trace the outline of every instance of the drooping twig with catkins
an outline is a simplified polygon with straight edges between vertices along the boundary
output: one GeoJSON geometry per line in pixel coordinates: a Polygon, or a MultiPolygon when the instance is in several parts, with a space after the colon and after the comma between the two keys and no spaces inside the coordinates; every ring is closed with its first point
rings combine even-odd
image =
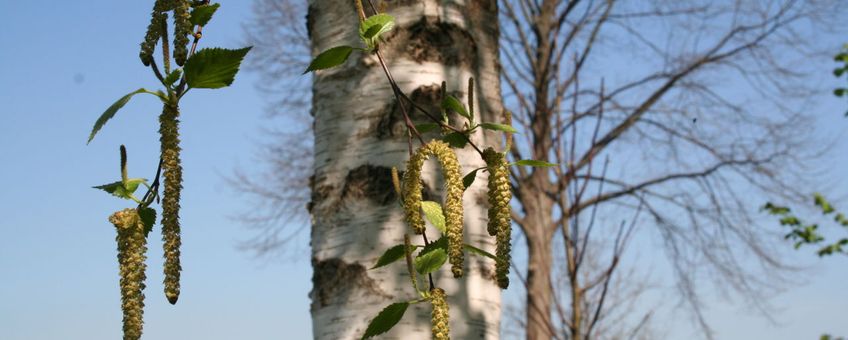
{"type": "Polygon", "coordinates": [[[162,201],[162,234],[164,253],[164,289],[167,300],[173,305],[177,302],[180,292],[180,227],[179,216],[182,173],[179,126],[180,100],[190,89],[215,89],[228,86],[232,83],[242,61],[251,47],[235,50],[217,48],[200,50],[195,53],[201,28],[208,23],[219,6],[208,1],[170,0],[157,0],[154,4],[150,22],[140,47],[139,57],[145,66],[149,67],[165,89],[157,91],[139,89],[121,98],[106,110],[95,123],[89,138],[89,143],[107,121],[111,119],[134,95],[144,93],[156,96],[164,105],[160,118],[160,156],[154,180],[149,186],[145,179],[127,177],[126,150],[121,145],[121,181],[95,187],[120,198],[131,200],[138,204],[138,208],[122,210],[112,215],[109,220],[118,228],[118,245],[121,277],[122,305],[124,312],[124,340],[136,340],[141,337],[143,306],[144,275],[147,237],[156,221],[156,211],[148,206],[158,201],[160,173],[163,177],[164,185],[162,201]],[[170,11],[174,19],[174,33],[173,46],[169,45],[167,18],[170,11]],[[163,70],[158,69],[154,52],[160,41],[163,70]],[[141,199],[135,198],[134,193],[141,184],[149,189],[141,199]],[[176,65],[184,67],[171,70],[171,46],[176,65]],[[195,38],[189,50],[189,35],[195,38]]]}

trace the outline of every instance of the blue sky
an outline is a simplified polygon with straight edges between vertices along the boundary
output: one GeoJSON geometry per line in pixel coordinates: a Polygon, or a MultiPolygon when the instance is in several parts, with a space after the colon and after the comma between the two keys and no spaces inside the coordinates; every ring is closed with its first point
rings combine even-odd
{"type": "MultiPolygon", "coordinates": [[[[146,27],[150,5],[146,1],[125,2],[96,0],[80,2],[3,1],[0,5],[0,60],[3,69],[0,78],[0,177],[5,180],[0,191],[0,302],[0,339],[119,339],[121,324],[114,228],[105,220],[112,211],[131,206],[90,187],[118,179],[118,144],[128,147],[130,176],[152,178],[158,154],[157,116],[161,107],[153,96],[136,96],[100,133],[90,145],[84,144],[95,119],[113,101],[138,87],[157,88],[153,77],[137,58],[138,45],[146,27]]],[[[269,125],[285,126],[286,121],[266,119],[262,110],[266,102],[255,88],[256,74],[242,73],[230,89],[192,91],[183,102],[182,120],[185,178],[183,198],[183,291],[178,306],[169,305],[161,292],[161,244],[156,235],[150,239],[145,339],[310,339],[309,294],[311,274],[306,242],[291,254],[295,261],[260,261],[236,247],[253,234],[231,217],[246,209],[246,201],[227,186],[225,178],[236,168],[255,174],[262,166],[252,157],[263,137],[259,129],[269,125]]],[[[844,256],[821,260],[798,252],[813,267],[796,277],[801,284],[775,299],[777,325],[756,316],[750,309],[718,298],[709,304],[708,317],[713,322],[719,339],[814,339],[824,331],[848,336],[843,307],[848,300],[844,290],[848,275],[844,256]]],[[[225,2],[209,27],[205,28],[201,46],[242,47],[242,24],[251,18],[250,2],[225,2]]],[[[832,99],[822,104],[821,134],[837,137],[833,174],[844,174],[848,169],[844,156],[847,120],[840,118],[846,103],[832,99]]],[[[667,339],[689,338],[695,330],[691,323],[668,309],[655,320],[655,328],[668,327],[667,339]]],[[[848,194],[845,184],[834,181],[836,194],[848,194]]]]}

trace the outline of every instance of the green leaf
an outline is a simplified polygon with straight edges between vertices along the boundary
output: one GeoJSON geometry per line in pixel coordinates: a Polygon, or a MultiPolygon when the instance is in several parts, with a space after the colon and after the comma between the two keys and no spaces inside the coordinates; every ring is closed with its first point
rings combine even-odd
{"type": "Polygon", "coordinates": [[[814,204],[817,206],[821,207],[823,214],[827,215],[835,211],[835,210],[832,206],[822,195],[818,193],[814,193],[814,204]]]}
{"type": "Polygon", "coordinates": [[[801,223],[799,219],[797,217],[793,216],[788,216],[781,218],[779,221],[780,224],[784,226],[788,225],[791,226],[799,226],[801,223]]]}
{"type": "Polygon", "coordinates": [[[146,183],[146,179],[140,178],[132,178],[127,180],[126,187],[122,181],[119,181],[103,185],[92,187],[94,188],[103,190],[117,197],[125,199],[133,199],[132,194],[137,190],[138,186],[142,183],[146,183]]]}
{"type": "Polygon", "coordinates": [[[556,164],[538,160],[519,160],[519,161],[509,164],[512,165],[526,166],[537,167],[550,167],[558,165],[556,164]]]}
{"type": "Polygon", "coordinates": [[[394,26],[394,16],[382,13],[369,17],[360,23],[359,34],[362,40],[369,48],[373,49],[376,45],[377,41],[382,34],[391,30],[394,26]]]}
{"type": "Polygon", "coordinates": [[[441,237],[435,241],[431,242],[425,246],[423,248],[419,253],[418,256],[421,256],[437,249],[447,250],[447,242],[448,242],[447,238],[443,236],[444,237],[441,237]]]}
{"type": "Polygon", "coordinates": [[[441,206],[439,203],[431,201],[421,201],[421,207],[424,212],[427,219],[429,221],[440,231],[444,234],[446,232],[445,219],[442,210],[441,206]]]}
{"type": "Polygon", "coordinates": [[[473,118],[468,112],[463,104],[455,97],[450,95],[443,99],[440,107],[444,110],[451,110],[469,119],[469,120],[473,120],[473,118]]]}
{"type": "Polygon", "coordinates": [[[839,77],[846,72],[847,69],[843,67],[844,68],[840,68],[834,69],[833,73],[835,77],[839,77]]]}
{"type": "Polygon", "coordinates": [[[387,332],[398,323],[403,316],[409,305],[409,302],[401,302],[397,303],[393,303],[382,310],[369,324],[364,334],[361,339],[366,339],[387,332]]]}
{"type": "Polygon", "coordinates": [[[199,6],[195,8],[191,11],[190,21],[192,25],[205,26],[211,19],[213,15],[220,6],[220,4],[216,3],[215,4],[199,6]]]}
{"type": "Polygon", "coordinates": [[[147,207],[139,210],[139,214],[144,225],[145,238],[151,232],[156,220],[156,210],[152,208],[147,207]]]}
{"type": "Polygon", "coordinates": [[[440,127],[439,124],[433,123],[423,123],[419,124],[415,124],[415,127],[417,131],[421,134],[423,134],[436,130],[440,127]]]}
{"type": "Polygon", "coordinates": [[[305,74],[311,71],[326,69],[338,66],[345,62],[353,50],[353,47],[347,46],[337,46],[327,50],[318,55],[311,63],[303,74],[305,74]]]}
{"type": "Polygon", "coordinates": [[[846,91],[846,89],[844,88],[838,88],[834,90],[834,95],[838,97],[841,97],[845,95],[846,91]]]}
{"type": "Polygon", "coordinates": [[[509,125],[493,123],[479,123],[480,127],[490,130],[495,131],[499,131],[511,133],[517,133],[516,129],[509,125]]]}
{"type": "Polygon", "coordinates": [[[498,261],[498,258],[494,255],[486,251],[468,244],[464,244],[464,248],[470,252],[479,255],[490,258],[494,260],[498,261]]]}
{"type": "Polygon", "coordinates": [[[375,265],[371,269],[378,268],[392,263],[405,257],[405,253],[404,244],[400,244],[390,248],[383,253],[380,257],[375,265]]]}
{"type": "Polygon", "coordinates": [[[453,148],[461,149],[465,147],[468,143],[468,139],[462,134],[458,132],[453,132],[443,137],[442,136],[442,140],[447,143],[453,148]]]}
{"type": "Polygon", "coordinates": [[[125,106],[132,97],[137,94],[142,93],[146,93],[153,94],[159,96],[159,94],[150,91],[143,88],[141,88],[124,96],[111,105],[96,121],[88,139],[87,144],[91,142],[96,134],[105,124],[109,120],[124,106],[125,106]]]}
{"type": "Polygon", "coordinates": [[[218,48],[212,48],[202,49],[188,59],[185,64],[184,71],[187,83],[190,88],[206,88],[213,89],[225,87],[231,85],[239,69],[241,62],[252,47],[247,47],[240,49],[234,50],[218,48]]]}
{"type": "Polygon", "coordinates": [[[444,248],[435,248],[431,251],[427,252],[423,250],[414,260],[414,265],[417,272],[422,275],[437,271],[446,261],[448,256],[444,248]]]}
{"type": "Polygon", "coordinates": [[[477,172],[481,169],[475,169],[463,177],[463,184],[465,189],[466,189],[472,185],[476,178],[477,172]]]}
{"type": "Polygon", "coordinates": [[[790,209],[787,207],[782,206],[778,206],[770,202],[767,202],[762,208],[763,210],[767,210],[769,214],[776,215],[785,215],[789,213],[790,213],[790,209]]]}
{"type": "Polygon", "coordinates": [[[175,70],[168,74],[164,80],[164,85],[168,87],[172,86],[177,80],[179,80],[182,74],[182,70],[180,69],[175,69],[175,70]]]}

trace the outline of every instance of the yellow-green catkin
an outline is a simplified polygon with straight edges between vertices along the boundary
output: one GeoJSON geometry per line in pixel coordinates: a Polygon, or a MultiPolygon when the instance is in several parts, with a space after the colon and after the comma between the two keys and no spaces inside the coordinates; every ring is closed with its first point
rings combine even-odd
{"type": "Polygon", "coordinates": [[[463,272],[464,255],[463,250],[463,216],[462,197],[464,190],[460,166],[455,153],[446,142],[435,140],[422,146],[410,157],[403,178],[403,203],[407,222],[417,234],[422,234],[425,227],[420,208],[422,196],[421,170],[425,161],[431,156],[438,158],[442,167],[445,184],[446,197],[443,206],[446,225],[446,235],[448,239],[448,254],[451,265],[451,271],[455,277],[461,277],[463,272]]]}
{"type": "Polygon", "coordinates": [[[180,201],[180,194],[182,187],[182,167],[181,167],[178,125],[179,112],[177,106],[170,104],[166,104],[160,117],[160,140],[161,146],[162,168],[164,179],[164,190],[162,202],[162,232],[164,244],[164,289],[166,297],[171,304],[176,304],[180,291],[180,244],[181,246],[179,217],[180,201]]]}
{"type": "Polygon", "coordinates": [[[488,201],[490,206],[488,212],[489,219],[487,229],[490,235],[496,236],[497,243],[496,248],[496,275],[499,287],[506,289],[509,284],[508,274],[509,272],[511,243],[511,222],[510,201],[512,196],[509,179],[509,172],[505,154],[497,152],[491,148],[486,148],[482,154],[489,173],[488,192],[488,201]]]}
{"type": "Polygon", "coordinates": [[[398,171],[396,167],[392,167],[391,170],[392,183],[395,190],[396,194],[400,195],[402,194],[399,175],[398,171]]]}
{"type": "Polygon", "coordinates": [[[110,215],[109,220],[117,229],[117,242],[122,303],[124,340],[137,340],[141,338],[143,326],[143,316],[144,298],[143,291],[145,284],[146,237],[144,231],[144,225],[136,209],[125,209],[110,215]]]}
{"type": "Polygon", "coordinates": [[[155,46],[162,34],[162,23],[167,20],[167,14],[156,10],[156,5],[152,14],[151,21],[147,29],[144,40],[141,44],[141,49],[139,55],[142,62],[145,66],[149,66],[153,60],[153,54],[155,46]]]}
{"type": "Polygon", "coordinates": [[[193,27],[190,21],[190,1],[186,0],[178,0],[174,8],[174,50],[173,54],[176,64],[182,66],[186,61],[188,54],[188,49],[189,35],[191,35],[193,27]]]}
{"type": "Polygon", "coordinates": [[[430,300],[433,308],[431,317],[432,337],[435,340],[450,340],[449,323],[449,307],[446,301],[446,296],[444,290],[440,288],[433,288],[430,293],[430,300]]]}

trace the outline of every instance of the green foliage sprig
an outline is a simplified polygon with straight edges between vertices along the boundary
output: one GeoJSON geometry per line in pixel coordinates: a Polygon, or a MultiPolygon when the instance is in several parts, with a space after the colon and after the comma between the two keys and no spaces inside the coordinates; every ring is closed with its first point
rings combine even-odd
{"type": "MultiPolygon", "coordinates": [[[[779,223],[783,226],[790,228],[790,231],[785,235],[785,239],[795,241],[794,246],[796,250],[803,245],[811,245],[818,244],[825,241],[825,237],[819,232],[819,225],[815,223],[805,223],[798,217],[792,213],[789,207],[776,205],[768,201],[761,209],[774,216],[779,217],[779,223]]],[[[832,204],[828,201],[819,193],[813,194],[813,204],[820,209],[824,216],[833,215],[832,221],[848,230],[848,218],[845,214],[836,211],[832,204]]],[[[837,253],[848,255],[848,236],[822,247],[816,252],[818,256],[825,256],[837,253]]]]}
{"type": "Polygon", "coordinates": [[[414,233],[422,237],[423,245],[411,244],[408,233],[404,235],[404,243],[388,248],[371,269],[380,268],[405,258],[412,285],[420,298],[391,304],[382,310],[369,324],[362,338],[369,338],[386,332],[399,322],[410,304],[429,302],[432,306],[432,331],[434,339],[449,339],[449,308],[444,290],[437,287],[431,275],[447,262],[451,262],[451,270],[455,278],[462,277],[465,251],[495,260],[498,285],[502,288],[508,287],[508,270],[510,263],[511,228],[509,166],[551,166],[555,164],[532,160],[522,160],[515,163],[506,163],[506,152],[498,152],[491,148],[482,151],[470,138],[478,128],[505,133],[508,150],[511,145],[511,134],[518,132],[511,125],[511,116],[506,112],[505,123],[487,122],[476,123],[473,104],[474,82],[469,78],[467,106],[458,98],[446,94],[443,81],[440,114],[434,114],[420,107],[398,88],[379,49],[382,36],[395,27],[394,17],[371,8],[375,15],[366,17],[361,0],[356,0],[356,7],[360,20],[358,31],[363,47],[345,45],[329,48],[315,57],[304,73],[341,66],[355,50],[376,55],[403,113],[407,133],[410,157],[401,180],[396,168],[392,168],[392,183],[400,198],[406,221],[414,233]],[[489,173],[489,233],[496,238],[497,246],[496,256],[464,242],[462,197],[465,190],[472,185],[480,169],[489,173]],[[444,204],[422,200],[421,168],[429,156],[435,156],[442,165],[446,196],[444,204]],[[464,176],[454,150],[463,149],[470,145],[487,165],[473,170],[464,176]],[[443,236],[432,242],[428,240],[425,219],[443,236]],[[412,122],[409,113],[410,109],[421,111],[430,120],[426,122],[412,122]],[[421,135],[430,131],[441,131],[441,136],[428,142],[421,135]],[[429,288],[419,286],[418,275],[428,275],[429,288]],[[456,113],[463,121],[451,123],[449,113],[456,113]],[[413,137],[420,143],[416,148],[413,137]]]}
{"type": "MultiPolygon", "coordinates": [[[[840,64],[833,72],[835,77],[840,78],[848,72],[848,44],[844,44],[841,51],[834,57],[834,61],[840,64]]],[[[848,88],[844,87],[839,87],[834,90],[834,94],[838,97],[845,97],[848,93],[848,88]]],[[[846,112],[844,116],[848,116],[848,112],[846,112]]]]}
{"type": "Polygon", "coordinates": [[[202,29],[211,19],[220,6],[209,1],[169,0],[155,0],[151,19],[140,47],[139,56],[143,65],[151,68],[154,75],[163,86],[162,90],[152,91],[142,88],[125,95],[109,107],[97,120],[88,138],[88,144],[108,121],[137,94],[149,94],[158,98],[163,106],[159,119],[160,160],[153,183],[148,185],[145,179],[128,178],[126,167],[126,149],[121,145],[121,181],[95,187],[120,198],[133,200],[139,205],[134,209],[126,209],[109,217],[118,229],[119,259],[121,266],[121,283],[124,314],[124,339],[139,339],[142,332],[142,321],[145,257],[147,237],[155,222],[156,212],[150,205],[159,198],[159,182],[162,175],[164,188],[162,199],[162,233],[164,253],[164,289],[167,300],[173,305],[178,301],[180,290],[180,225],[179,221],[180,195],[183,180],[179,129],[180,101],[190,89],[217,89],[231,85],[243,59],[252,47],[233,49],[212,48],[195,51],[202,36],[202,29]],[[169,13],[174,19],[173,46],[169,45],[168,25],[167,20],[169,13]],[[161,47],[161,63],[164,68],[160,70],[154,55],[157,44],[161,47]],[[141,184],[148,188],[146,194],[140,199],[133,195],[141,184]],[[171,47],[175,64],[183,68],[171,69],[171,47]]]}

